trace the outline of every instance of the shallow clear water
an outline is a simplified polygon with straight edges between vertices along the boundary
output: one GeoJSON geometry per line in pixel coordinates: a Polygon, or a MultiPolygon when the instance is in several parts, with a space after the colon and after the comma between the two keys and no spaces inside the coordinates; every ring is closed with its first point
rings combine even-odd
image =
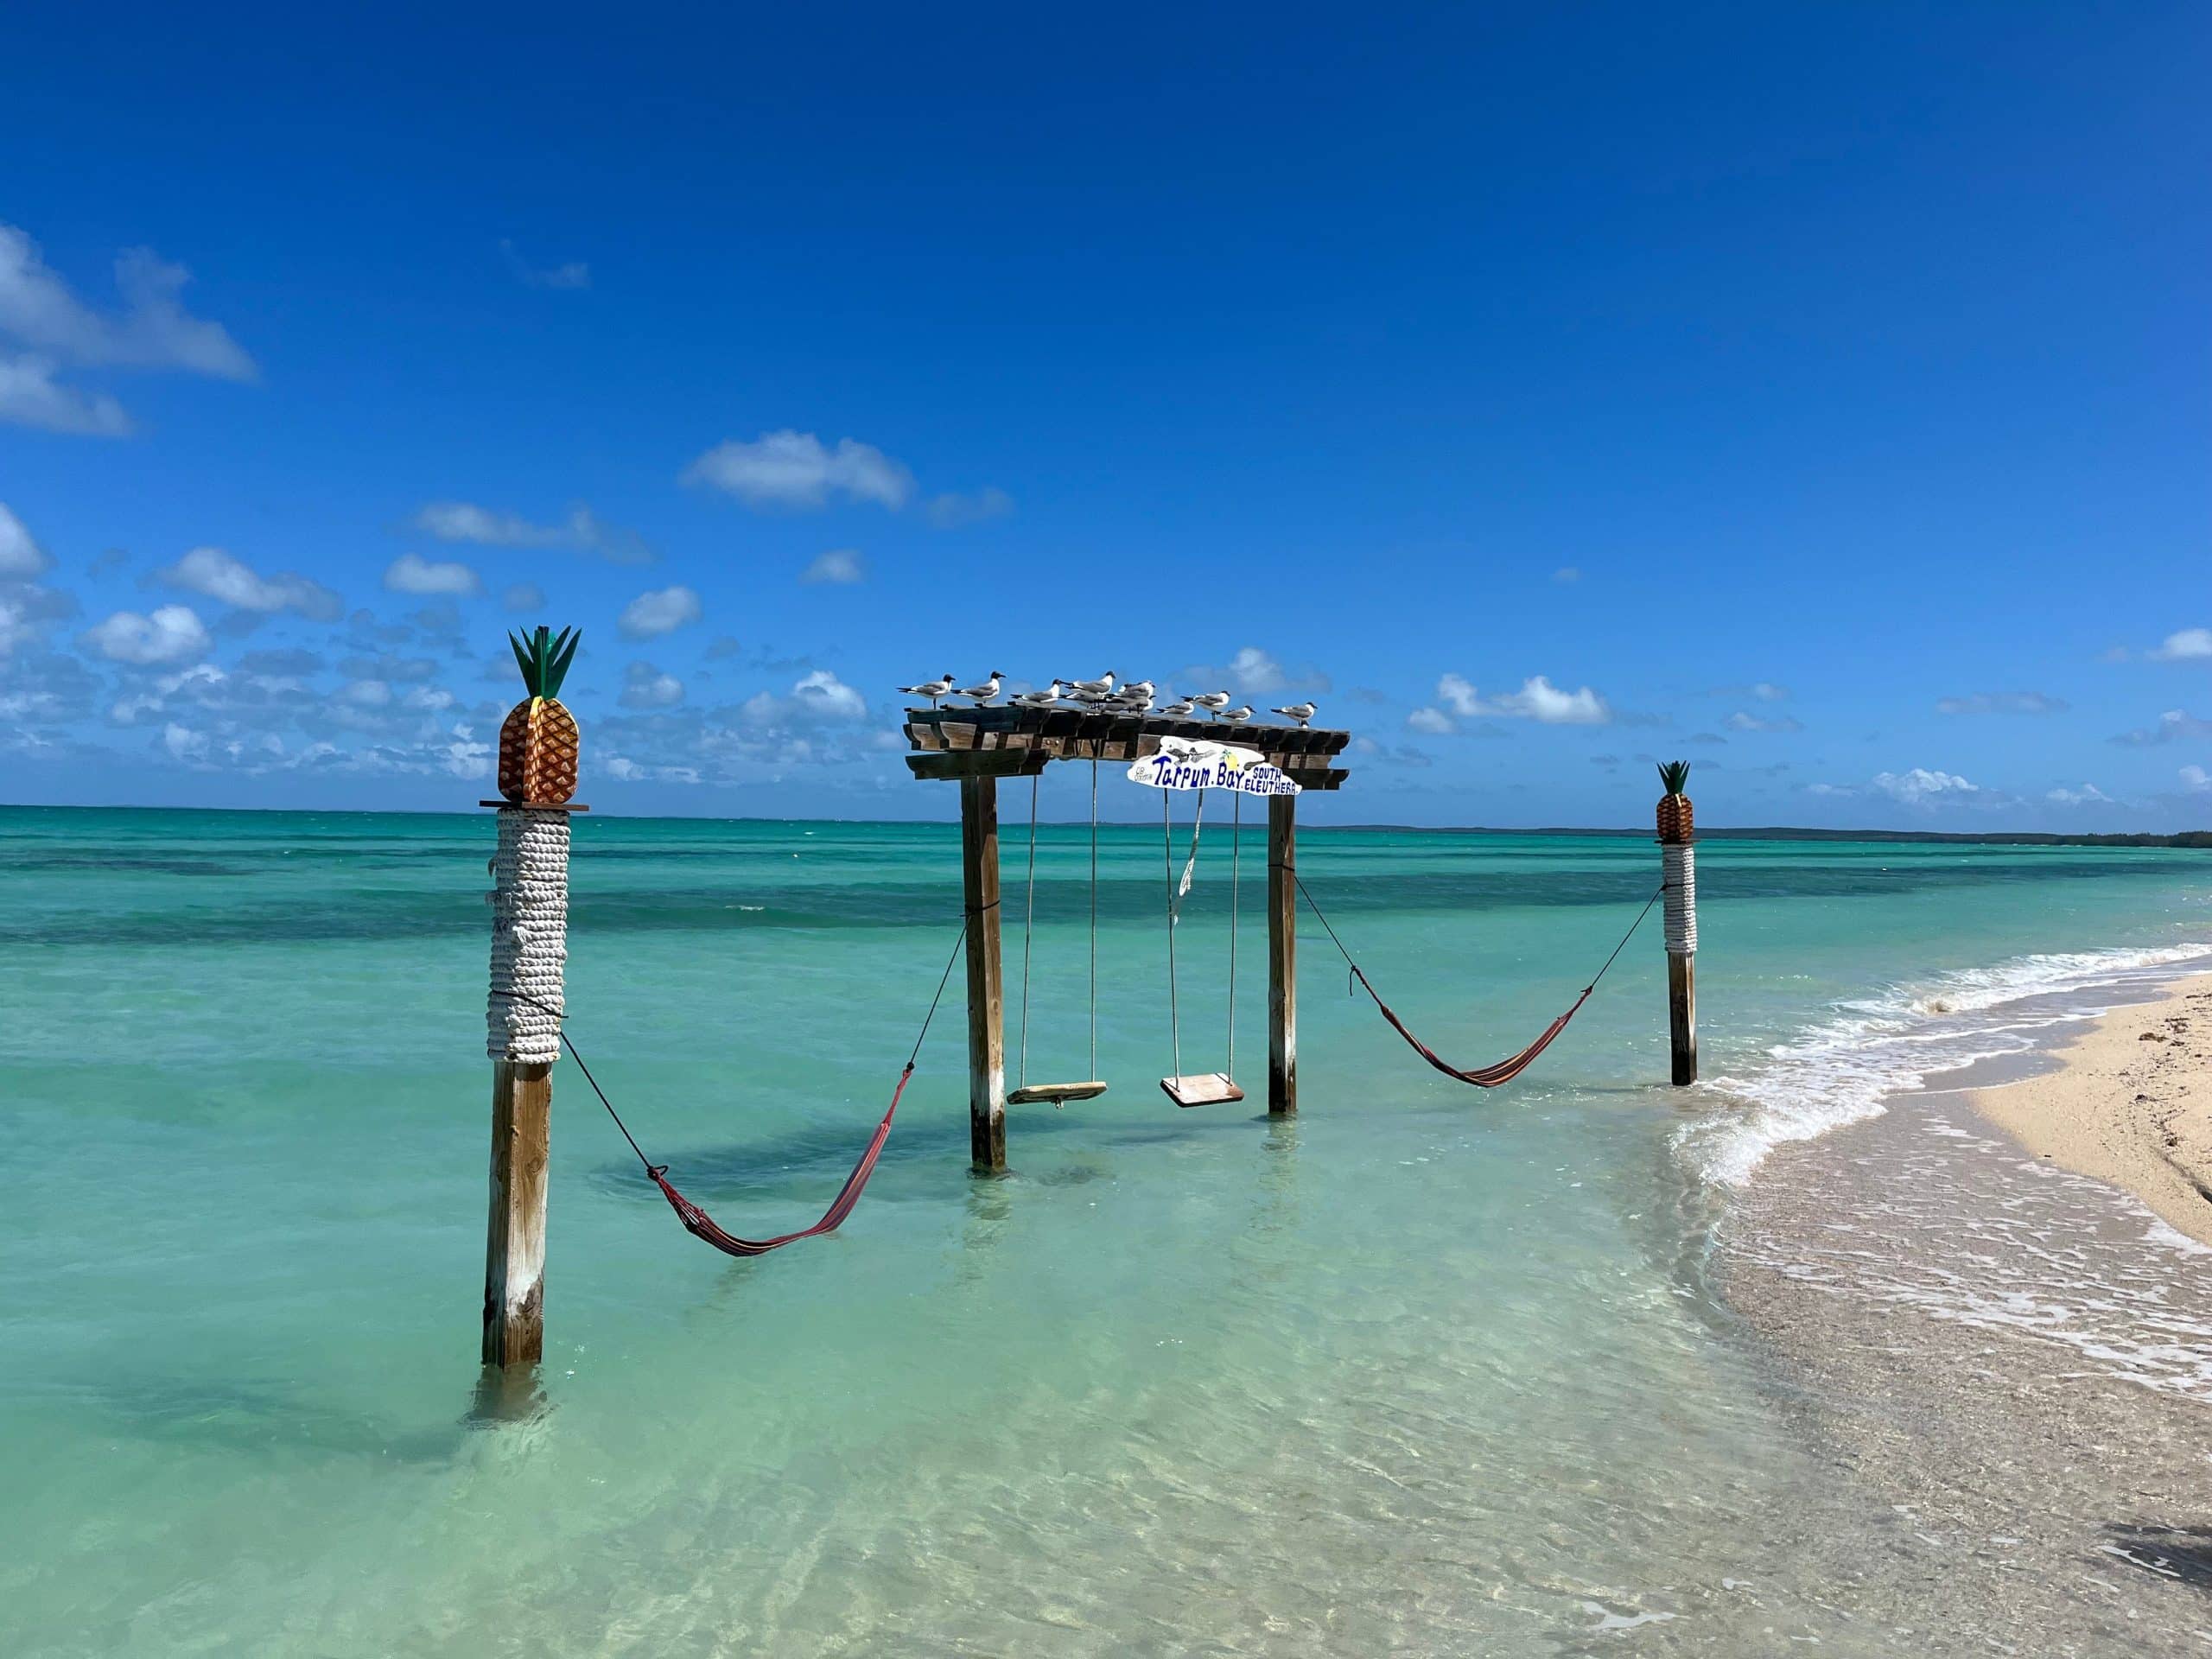
{"type": "MultiPolygon", "coordinates": [[[[1526,1080],[1487,1095],[1435,1077],[1382,1028],[1311,922],[1301,934],[1301,1116],[1275,1126],[1248,1105],[1179,1113],[1156,1090],[1168,1059],[1159,832],[1109,830],[1101,893],[1100,1101],[1014,1111],[1007,1179],[969,1178],[957,976],[875,1184],[841,1235],[737,1264],[684,1236],[567,1064],[556,1071],[547,1363],[537,1407],[504,1418],[474,1411],[489,1072],[482,1054],[486,818],[0,810],[0,1652],[1298,1653],[1766,1650],[1794,1636],[1874,1653],[1891,1641],[1837,1597],[1833,1573],[1888,1517],[1803,1440],[1705,1268],[1715,1229],[1765,1149],[1875,1108],[1839,1022],[1872,1019],[1891,1049],[1939,1036],[1953,1053],[1997,1052],[2011,998],[2094,989],[2212,941],[2212,869],[2180,853],[1710,841],[1700,853],[1706,1088],[1669,1090],[1656,922],[1526,1080]]],[[[569,1028],[652,1153],[732,1230],[761,1234],[813,1219],[878,1116],[958,927],[957,832],[942,827],[582,820],[575,837],[569,1028]]],[[[1384,993],[1438,1049],[1471,1062],[1517,1049],[1573,996],[1658,881],[1645,842],[1307,830],[1302,872],[1384,993]]],[[[1029,1069],[1040,1077],[1086,1075],[1084,833],[1048,826],[1040,855],[1029,1069]]],[[[1180,937],[1184,1070],[1223,1064],[1229,860],[1212,835],[1180,937]]],[[[1260,836],[1248,830],[1237,1058],[1249,1085],[1265,1082],[1260,836]]],[[[1007,955],[1020,971],[1022,830],[1008,810],[1007,955]]]]}

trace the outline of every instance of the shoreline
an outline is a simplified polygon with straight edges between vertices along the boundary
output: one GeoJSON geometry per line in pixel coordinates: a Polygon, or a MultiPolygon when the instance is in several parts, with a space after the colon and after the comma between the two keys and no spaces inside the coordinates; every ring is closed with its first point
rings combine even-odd
{"type": "Polygon", "coordinates": [[[2201,1075],[2203,1058],[2212,1048],[2212,974],[2197,974],[2171,983],[2156,1000],[2113,1008],[2053,1053],[2056,1069],[2025,1078],[1964,1090],[1974,1109],[2043,1161],[2126,1191],[2187,1237],[2212,1247],[2212,1091],[2201,1075]]]}

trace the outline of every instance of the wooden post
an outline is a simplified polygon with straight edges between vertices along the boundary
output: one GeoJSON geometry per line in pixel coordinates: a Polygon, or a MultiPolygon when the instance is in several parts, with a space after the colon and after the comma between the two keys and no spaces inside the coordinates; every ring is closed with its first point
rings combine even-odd
{"type": "Polygon", "coordinates": [[[995,778],[982,776],[961,779],[963,886],[966,920],[966,957],[972,1164],[978,1171],[996,1172],[1005,1168],[1005,1096],[1002,970],[999,907],[1000,873],[995,778]]]}
{"type": "Polygon", "coordinates": [[[1296,1046],[1296,963],[1295,796],[1268,797],[1268,888],[1269,988],[1268,1001],[1269,1027],[1268,1110],[1271,1116],[1288,1116],[1297,1110],[1296,1046]]]}
{"type": "Polygon", "coordinates": [[[487,1052],[493,1064],[489,1198],[481,1353],[484,1364],[500,1368],[535,1366],[542,1357],[551,1070],[560,1050],[560,1015],[565,1006],[564,974],[570,816],[583,806],[497,804],[499,846],[492,862],[493,918],[486,1014],[487,1052]]]}
{"type": "Polygon", "coordinates": [[[498,1367],[536,1365],[542,1358],[543,1338],[543,1279],[551,1081],[550,1063],[494,1062],[489,1209],[482,1347],[483,1363],[498,1367]]]}
{"type": "Polygon", "coordinates": [[[1696,1082],[1698,1068],[1695,1013],[1694,956],[1669,952],[1669,1023],[1673,1084],[1682,1085],[1696,1082]]]}

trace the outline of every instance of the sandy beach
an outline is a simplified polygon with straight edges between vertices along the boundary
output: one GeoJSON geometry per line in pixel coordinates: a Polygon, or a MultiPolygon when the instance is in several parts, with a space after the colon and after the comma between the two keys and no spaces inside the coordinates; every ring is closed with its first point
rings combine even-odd
{"type": "Polygon", "coordinates": [[[1976,1109],[2044,1160],[2130,1191],[2171,1225],[2201,1243],[2212,1244],[2212,1093],[2203,1071],[2207,1052],[2212,1052],[2212,974],[2179,981],[2158,1001],[2115,1008],[2063,1051],[2057,1071],[2016,1083],[1974,1091],[1976,1109]]]}

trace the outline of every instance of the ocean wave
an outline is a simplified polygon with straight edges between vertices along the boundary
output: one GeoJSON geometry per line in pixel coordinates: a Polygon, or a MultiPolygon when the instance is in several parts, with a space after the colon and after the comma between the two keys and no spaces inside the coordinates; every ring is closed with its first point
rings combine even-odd
{"type": "Polygon", "coordinates": [[[2104,1009],[2091,1002],[2031,1010],[2021,1006],[2037,999],[2127,988],[2165,980],[2177,963],[2212,960],[2212,944],[2190,943],[2168,946],[2024,956],[1988,968],[1956,970],[1917,985],[1899,985],[1875,996],[1836,1003],[1832,1016],[1794,1040],[1770,1049],[1767,1064],[1744,1076],[1717,1077],[1702,1087],[1729,1099],[1726,1108],[1677,1131],[1675,1147],[1694,1171],[1707,1180],[1733,1186],[1747,1180],[1773,1147],[1813,1138],[1882,1113],[1888,1096],[1918,1087],[1931,1075],[2036,1047],[2051,1028],[2093,1019],[2104,1009]]]}

